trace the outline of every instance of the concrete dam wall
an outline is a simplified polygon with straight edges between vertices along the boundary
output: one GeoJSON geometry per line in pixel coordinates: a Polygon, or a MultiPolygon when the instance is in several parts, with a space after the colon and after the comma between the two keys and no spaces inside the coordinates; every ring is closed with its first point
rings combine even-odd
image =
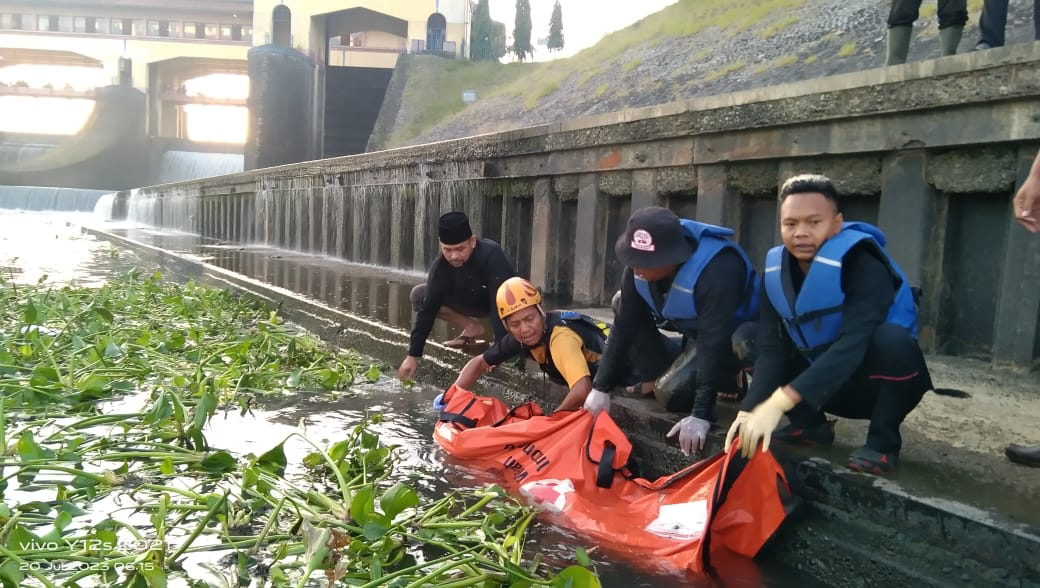
{"type": "Polygon", "coordinates": [[[579,303],[605,303],[619,285],[622,269],[612,250],[631,210],[654,203],[669,206],[682,215],[732,227],[760,271],[767,248],[778,242],[777,187],[794,173],[817,172],[833,177],[844,196],[845,219],[875,222],[888,234],[890,251],[914,285],[922,286],[922,343],[928,351],[982,357],[1029,366],[1040,354],[1040,242],[1012,222],[1008,202],[1040,146],[1040,47],[1020,46],[616,113],[515,131],[388,151],[255,170],[246,173],[141,189],[130,206],[151,223],[235,242],[255,242],[380,265],[423,271],[438,253],[434,222],[439,213],[457,208],[468,212],[478,233],[501,242],[520,270],[550,294],[579,303]]]}
{"type": "Polygon", "coordinates": [[[97,88],[95,108],[81,131],[50,149],[40,149],[35,153],[21,154],[0,167],[0,185],[15,185],[97,189],[126,189],[148,181],[147,166],[148,140],[144,127],[146,100],[143,93],[131,87],[115,85],[97,88]]]}
{"type": "Polygon", "coordinates": [[[112,86],[99,90],[95,108],[83,129],[71,136],[30,134],[0,134],[0,186],[55,187],[72,189],[125,190],[144,185],[155,185],[242,172],[244,158],[242,145],[194,142],[184,139],[148,137],[144,136],[143,94],[131,88],[112,86]]]}

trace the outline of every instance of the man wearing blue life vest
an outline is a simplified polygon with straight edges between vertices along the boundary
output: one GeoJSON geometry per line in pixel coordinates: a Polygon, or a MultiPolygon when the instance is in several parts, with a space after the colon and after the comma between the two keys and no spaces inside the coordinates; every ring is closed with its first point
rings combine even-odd
{"type": "Polygon", "coordinates": [[[933,385],[916,337],[918,328],[915,298],[902,271],[884,250],[885,238],[878,228],[866,223],[845,223],[839,208],[837,191],[829,179],[819,175],[798,175],[787,180],[780,190],[781,245],[768,251],[762,282],[763,296],[757,341],[758,351],[751,387],[727,436],[726,450],[736,434],[740,436],[742,453],[749,456],[761,440],[764,452],[772,439],[779,442],[833,444],[833,423],[826,419],[825,412],[849,418],[871,419],[865,446],[852,453],[847,466],[852,469],[876,474],[888,472],[896,465],[901,445],[900,424],[933,385]],[[782,414],[787,413],[791,424],[778,429],[782,414]]]}
{"type": "Polygon", "coordinates": [[[615,243],[615,253],[626,267],[621,288],[620,307],[603,356],[584,407],[593,412],[610,409],[609,391],[620,381],[624,361],[633,345],[640,355],[640,370],[654,378],[668,370],[673,361],[683,362],[690,354],[673,345],[658,331],[658,324],[665,323],[682,334],[688,351],[695,344],[696,371],[689,376],[692,380],[677,386],[666,402],[666,409],[692,412],[673,427],[668,436],[679,435],[679,444],[684,453],[698,452],[703,448],[710,425],[714,421],[718,391],[732,388],[741,368],[734,351],[733,335],[739,326],[757,316],[757,296],[754,271],[745,253],[736,243],[728,239],[732,230],[679,217],[667,208],[652,206],[636,210],[628,221],[626,230],[615,243]]]}

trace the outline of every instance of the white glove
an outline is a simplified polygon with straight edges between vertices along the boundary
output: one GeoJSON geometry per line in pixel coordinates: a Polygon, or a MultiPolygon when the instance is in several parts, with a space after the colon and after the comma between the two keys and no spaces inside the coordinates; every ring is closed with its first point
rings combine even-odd
{"type": "Polygon", "coordinates": [[[587,396],[584,403],[583,408],[595,415],[602,411],[609,411],[611,402],[609,393],[593,389],[587,396]]]}
{"type": "Polygon", "coordinates": [[[667,437],[673,437],[678,431],[679,435],[679,444],[684,455],[689,455],[693,452],[699,452],[703,449],[710,426],[709,422],[691,415],[684,418],[674,425],[667,435],[667,437]]]}

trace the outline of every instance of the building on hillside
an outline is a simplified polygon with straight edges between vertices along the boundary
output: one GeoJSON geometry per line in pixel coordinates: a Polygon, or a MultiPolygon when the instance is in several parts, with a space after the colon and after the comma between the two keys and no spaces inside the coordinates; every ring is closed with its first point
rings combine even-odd
{"type": "Polygon", "coordinates": [[[288,45],[332,66],[374,67],[393,68],[398,56],[406,53],[433,54],[457,58],[468,58],[468,40],[472,8],[469,0],[254,0],[253,5],[254,45],[270,43],[284,32],[275,30],[275,22],[284,23],[288,20],[288,45]]]}

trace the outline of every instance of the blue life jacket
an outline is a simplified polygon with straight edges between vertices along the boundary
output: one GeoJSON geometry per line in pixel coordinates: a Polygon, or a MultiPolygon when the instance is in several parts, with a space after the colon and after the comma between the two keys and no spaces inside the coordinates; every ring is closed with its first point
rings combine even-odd
{"type": "Polygon", "coordinates": [[[697,246],[690,258],[680,266],[674,278],[662,308],[657,307],[651,294],[648,281],[634,275],[636,290],[651,309],[659,321],[691,321],[697,318],[696,302],[694,296],[695,286],[703,270],[713,258],[728,247],[738,253],[744,262],[746,270],[742,301],[734,319],[737,324],[756,318],[758,313],[758,296],[755,272],[745,252],[734,242],[726,238],[733,235],[734,230],[687,219],[680,219],[684,234],[696,242],[697,246]]]}
{"type": "Polygon", "coordinates": [[[774,247],[767,253],[764,280],[764,286],[767,297],[781,318],[789,336],[805,357],[811,361],[816,358],[839,337],[843,320],[842,310],[845,298],[841,283],[843,258],[852,247],[863,241],[869,241],[883,257],[893,274],[899,278],[900,283],[885,321],[904,327],[916,338],[918,330],[916,305],[910,285],[903,272],[883,248],[887,240],[876,226],[860,222],[845,222],[841,231],[822,245],[810,265],[800,291],[795,299],[790,276],[790,262],[783,246],[774,247]]]}

